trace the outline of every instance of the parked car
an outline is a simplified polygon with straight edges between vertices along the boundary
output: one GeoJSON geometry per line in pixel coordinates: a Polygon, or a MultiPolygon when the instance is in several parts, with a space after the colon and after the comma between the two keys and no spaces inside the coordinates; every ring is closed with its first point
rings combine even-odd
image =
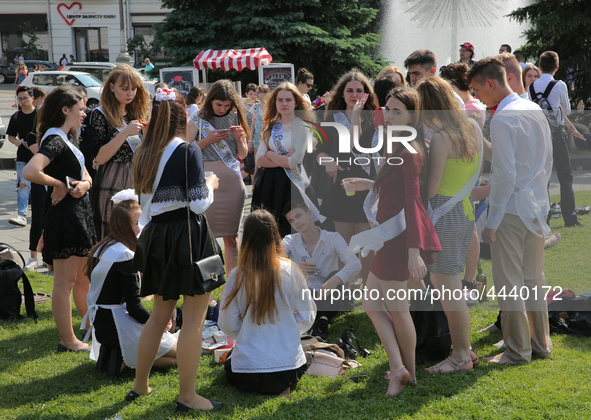
{"type": "MultiPolygon", "coordinates": [[[[35,66],[42,65],[49,71],[56,70],[60,67],[56,64],[48,61],[38,60],[24,60],[26,65],[29,73],[33,71],[35,66]]],[[[16,76],[16,72],[17,64],[13,64],[8,67],[0,69],[0,83],[10,82],[14,82],[16,76]]]]}
{"type": "Polygon", "coordinates": [[[43,89],[48,93],[60,86],[66,85],[83,86],[87,89],[88,107],[93,108],[99,105],[102,88],[102,82],[95,77],[88,73],[83,72],[63,71],[45,71],[43,72],[34,72],[29,74],[22,83],[21,86],[35,87],[39,87],[43,89]]]}
{"type": "Polygon", "coordinates": [[[0,147],[1,149],[6,139],[6,127],[2,120],[1,116],[0,119],[0,147]]]}
{"type": "MultiPolygon", "coordinates": [[[[118,64],[106,62],[78,62],[65,65],[59,70],[68,71],[78,71],[90,73],[92,75],[103,82],[107,80],[108,76],[112,70],[118,64]]],[[[155,91],[155,81],[150,80],[142,73],[137,69],[133,68],[138,74],[144,85],[145,89],[153,95],[155,91]]]]}

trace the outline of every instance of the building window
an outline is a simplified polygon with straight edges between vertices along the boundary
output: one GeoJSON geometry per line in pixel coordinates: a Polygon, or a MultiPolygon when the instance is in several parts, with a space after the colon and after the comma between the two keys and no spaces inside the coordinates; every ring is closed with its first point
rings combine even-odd
{"type": "MultiPolygon", "coordinates": [[[[134,36],[142,35],[147,45],[146,49],[149,51],[151,50],[156,32],[152,26],[138,26],[134,25],[133,30],[134,36]]],[[[143,54],[138,47],[134,55],[134,59],[136,66],[141,66],[143,62],[146,55],[150,58],[152,62],[158,61],[161,62],[165,62],[170,61],[170,57],[166,56],[165,52],[161,51],[156,55],[151,53],[143,54]]]]}
{"type": "Polygon", "coordinates": [[[105,62],[109,61],[108,28],[75,28],[76,58],[75,56],[76,61],[84,61],[105,62]]]}
{"type": "Polygon", "coordinates": [[[4,31],[1,34],[1,38],[2,50],[11,64],[15,56],[24,55],[25,59],[34,59],[47,60],[49,40],[47,32],[37,32],[38,39],[36,43],[39,49],[37,56],[32,56],[22,48],[23,33],[19,31],[12,32],[4,31]]]}

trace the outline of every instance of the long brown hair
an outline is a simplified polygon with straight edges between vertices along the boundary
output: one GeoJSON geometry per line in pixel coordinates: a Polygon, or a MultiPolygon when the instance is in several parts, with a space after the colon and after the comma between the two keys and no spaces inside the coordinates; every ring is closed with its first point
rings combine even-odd
{"type": "Polygon", "coordinates": [[[247,138],[251,138],[248,122],[245,116],[241,98],[235,89],[231,81],[226,79],[222,79],[215,82],[208,91],[207,96],[201,108],[200,116],[205,120],[213,124],[215,115],[212,104],[213,100],[226,101],[231,100],[232,104],[229,112],[235,111],[237,113],[239,124],[243,128],[247,138]]]}
{"type": "Polygon", "coordinates": [[[110,233],[102,240],[91,249],[85,267],[85,274],[90,278],[92,272],[98,263],[98,261],[107,248],[116,243],[121,243],[134,252],[137,244],[137,237],[133,230],[131,223],[132,212],[140,209],[138,202],[134,200],[125,200],[113,206],[109,218],[110,233]],[[95,252],[97,255],[95,258],[95,252]]]}
{"type": "Polygon", "coordinates": [[[473,161],[478,150],[476,127],[469,120],[466,113],[460,107],[458,100],[455,96],[450,84],[442,78],[434,76],[430,76],[423,79],[418,83],[416,89],[421,101],[422,117],[425,124],[435,132],[442,131],[446,133],[451,141],[454,154],[460,159],[473,161]]]}
{"type": "Polygon", "coordinates": [[[296,105],[294,110],[298,111],[297,116],[303,120],[314,121],[314,116],[312,112],[308,107],[302,95],[299,91],[296,86],[289,82],[283,82],[274,90],[268,99],[266,105],[263,119],[264,127],[262,133],[263,140],[269,149],[269,139],[273,125],[281,119],[281,115],[277,110],[276,103],[277,97],[280,91],[288,91],[293,94],[296,105]]]}
{"type": "Polygon", "coordinates": [[[113,69],[104,83],[101,95],[101,107],[110,125],[114,127],[120,127],[124,126],[123,114],[120,112],[119,103],[116,98],[114,92],[111,91],[111,83],[115,86],[119,84],[131,89],[133,88],[137,89],[136,94],[132,102],[126,105],[126,110],[127,114],[132,120],[147,121],[148,115],[148,93],[144,86],[142,81],[134,69],[130,65],[123,64],[117,66],[113,69]]]}
{"type": "MultiPolygon", "coordinates": [[[[428,156],[422,129],[422,124],[420,120],[420,100],[416,91],[409,87],[398,87],[391,90],[386,99],[386,103],[391,98],[395,98],[401,102],[411,114],[411,120],[407,123],[418,131],[416,139],[409,143],[419,154],[422,158],[422,163],[419,174],[419,178],[421,197],[426,204],[427,200],[427,191],[426,186],[428,162],[427,163],[428,156]]],[[[393,166],[386,163],[380,168],[374,180],[374,190],[379,192],[379,186],[384,179],[392,170],[393,166]]],[[[386,156],[386,159],[400,155],[406,148],[399,144],[397,148],[392,150],[392,153],[386,156]]]]}
{"type": "MultiPolygon", "coordinates": [[[[71,108],[79,102],[84,99],[81,93],[73,88],[68,86],[62,86],[55,89],[47,95],[43,107],[41,107],[37,116],[38,120],[37,131],[37,143],[39,144],[45,133],[49,128],[60,127],[66,122],[66,116],[62,110],[64,106],[71,108]]],[[[64,134],[77,138],[76,130],[72,129],[70,132],[64,134]]]]}
{"type": "Polygon", "coordinates": [[[326,106],[326,110],[331,110],[342,111],[346,110],[346,104],[343,96],[346,85],[352,81],[358,81],[363,85],[365,93],[370,95],[365,103],[363,110],[376,110],[374,91],[367,77],[357,69],[353,69],[342,76],[333,88],[333,91],[326,106]]]}
{"type": "Polygon", "coordinates": [[[279,232],[273,215],[266,210],[258,209],[250,214],[245,220],[244,224],[242,241],[236,269],[236,283],[220,309],[226,309],[239,292],[245,293],[245,307],[243,317],[251,308],[251,319],[259,325],[265,323],[267,318],[273,324],[277,310],[275,295],[278,290],[282,298],[281,290],[280,265],[282,260],[287,260],[284,255],[279,232]]]}
{"type": "Polygon", "coordinates": [[[152,106],[152,112],[149,126],[146,134],[142,142],[137,149],[134,158],[133,168],[134,188],[137,194],[146,193],[152,193],[153,184],[156,176],[160,160],[166,147],[174,137],[186,138],[186,130],[187,122],[185,102],[181,94],[175,89],[173,89],[176,95],[176,99],[159,101],[154,98],[152,106]]]}

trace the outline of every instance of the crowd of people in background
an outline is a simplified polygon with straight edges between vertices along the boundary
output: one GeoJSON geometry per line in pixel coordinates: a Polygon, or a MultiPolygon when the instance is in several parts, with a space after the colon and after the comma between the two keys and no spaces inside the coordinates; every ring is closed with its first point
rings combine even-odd
{"type": "MultiPolygon", "coordinates": [[[[503,43],[497,56],[474,61],[474,46],[467,42],[460,45],[460,61],[437,68],[436,56],[429,50],[414,50],[404,62],[404,69],[388,65],[377,75],[366,75],[354,68],[345,72],[324,97],[324,110],[314,113],[310,94],[315,76],[305,68],[299,70],[294,83],[283,82],[272,91],[265,85],[247,84],[243,99],[228,79],[215,82],[207,92],[197,85],[185,94],[159,83],[152,99],[131,66],[117,65],[104,83],[99,108],[87,110],[84,89],[62,86],[47,94],[19,86],[16,96],[21,109],[10,118],[8,139],[17,146],[18,210],[12,224],[26,227],[29,195],[32,211],[29,270],[38,267],[38,250],[53,268],[52,310],[59,336],[58,352],[89,350],[98,363],[136,368],[135,384],[125,397],[128,402],[154,391],[148,382],[152,366],[179,368],[178,412],[219,409],[224,405],[196,394],[195,387],[204,321],[212,292],[199,290],[190,262],[221,254],[216,238],[223,242],[227,279],[220,304],[219,327],[238,343],[224,366],[229,383],[243,391],[287,396],[308,366],[299,339],[307,331],[325,340],[336,311],[351,308],[346,301],[338,310],[301,292],[305,289],[326,290],[364,287],[382,297],[421,286],[426,275],[433,289],[456,291],[473,281],[481,242],[491,243],[494,286],[539,288],[544,285],[544,243],[550,232],[548,186],[553,164],[559,176],[562,214],[566,227],[578,227],[567,141],[571,135],[585,143],[584,124],[569,121],[571,107],[566,84],[553,78],[560,60],[551,50],[541,55],[538,66],[523,62],[523,55],[503,43]],[[418,135],[408,144],[396,143],[390,151],[361,152],[375,146],[383,127],[410,127],[418,135]],[[309,135],[308,122],[340,124],[351,137],[348,153],[341,150],[336,130],[325,128],[326,142],[309,135]],[[71,292],[78,311],[84,318],[85,339],[77,338],[72,325],[71,292]],[[168,333],[177,303],[183,295],[183,325],[178,336],[168,333]],[[493,175],[485,186],[480,179],[483,158],[491,162],[493,175]],[[243,221],[248,184],[252,184],[252,213],[243,221]],[[475,215],[472,200],[488,201],[488,213],[475,215]],[[154,296],[153,313],[144,310],[139,297],[154,296]],[[400,160],[401,165],[386,164],[383,158],[400,160]],[[477,230],[476,217],[486,217],[477,230]],[[363,157],[369,164],[354,164],[363,157]]],[[[387,396],[399,395],[407,383],[416,384],[415,350],[416,334],[407,299],[366,299],[362,303],[384,347],[389,361],[387,396]]],[[[499,298],[505,351],[489,361],[502,364],[530,363],[533,353],[547,359],[551,353],[546,302],[540,299],[515,300],[499,298]]],[[[470,315],[466,301],[450,293],[440,300],[450,328],[453,351],[449,357],[427,369],[434,374],[473,370],[480,362],[469,341],[470,315]]],[[[24,64],[17,69],[17,85],[27,76],[24,64]]]]}

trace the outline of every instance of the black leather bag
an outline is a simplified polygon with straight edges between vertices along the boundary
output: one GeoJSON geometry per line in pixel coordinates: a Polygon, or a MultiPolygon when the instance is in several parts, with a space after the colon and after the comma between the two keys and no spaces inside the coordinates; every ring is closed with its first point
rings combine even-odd
{"type": "Polygon", "coordinates": [[[214,255],[209,256],[197,261],[193,261],[193,250],[190,207],[189,197],[188,174],[188,152],[189,146],[187,143],[185,156],[186,174],[187,220],[188,226],[190,262],[193,271],[193,275],[196,281],[195,292],[200,295],[208,293],[225,284],[225,269],[223,260],[220,255],[219,247],[215,240],[207,223],[202,228],[207,229],[209,237],[212,243],[214,255]]]}

